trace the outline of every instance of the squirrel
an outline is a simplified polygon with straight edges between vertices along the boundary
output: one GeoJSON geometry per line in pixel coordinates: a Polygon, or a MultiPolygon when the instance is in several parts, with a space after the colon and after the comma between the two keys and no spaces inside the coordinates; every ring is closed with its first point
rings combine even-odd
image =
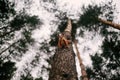
{"type": "Polygon", "coordinates": [[[68,46],[71,42],[71,40],[67,40],[64,36],[63,34],[59,34],[58,38],[59,36],[58,45],[59,48],[68,47],[68,46]]]}

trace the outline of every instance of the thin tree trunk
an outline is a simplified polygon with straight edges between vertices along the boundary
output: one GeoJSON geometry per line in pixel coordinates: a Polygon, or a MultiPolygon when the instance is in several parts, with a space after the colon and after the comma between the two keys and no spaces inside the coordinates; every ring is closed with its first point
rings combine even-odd
{"type": "Polygon", "coordinates": [[[114,22],[109,21],[99,18],[98,17],[98,21],[102,22],[104,24],[108,25],[112,27],[120,30],[120,24],[112,23],[114,22]]]}
{"type": "MultiPolygon", "coordinates": [[[[75,55],[73,51],[72,42],[70,43],[66,46],[65,45],[61,47],[63,48],[57,48],[55,55],[53,57],[51,64],[51,68],[49,76],[49,80],[78,80],[77,75],[76,67],[75,62],[75,55]]],[[[71,25],[70,26],[69,23],[72,24],[70,23],[72,22],[68,21],[68,25],[67,28],[68,26],[70,27],[65,29],[65,31],[61,34],[64,34],[64,38],[71,40],[72,40],[71,37],[71,32],[70,28],[71,30],[71,25]]]]}
{"type": "Polygon", "coordinates": [[[19,40],[13,43],[5,49],[4,50],[0,52],[0,56],[1,55],[6,51],[17,43],[19,42],[19,40]]]}
{"type": "Polygon", "coordinates": [[[88,80],[87,74],[85,68],[85,67],[80,56],[80,55],[77,45],[77,41],[75,40],[74,42],[77,53],[77,55],[80,65],[82,77],[82,80],[88,80]]]}

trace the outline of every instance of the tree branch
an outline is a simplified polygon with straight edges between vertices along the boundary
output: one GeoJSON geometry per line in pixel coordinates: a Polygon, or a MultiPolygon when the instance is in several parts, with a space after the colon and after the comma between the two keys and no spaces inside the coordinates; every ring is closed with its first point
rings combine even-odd
{"type": "Polygon", "coordinates": [[[98,21],[102,22],[102,23],[110,26],[119,30],[120,30],[120,24],[112,23],[114,22],[109,21],[99,18],[98,17],[98,21]]]}

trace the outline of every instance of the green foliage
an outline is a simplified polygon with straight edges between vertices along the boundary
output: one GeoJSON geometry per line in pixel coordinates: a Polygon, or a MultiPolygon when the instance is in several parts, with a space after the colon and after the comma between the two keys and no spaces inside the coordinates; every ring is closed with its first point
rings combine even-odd
{"type": "Polygon", "coordinates": [[[92,64],[98,69],[96,70],[100,70],[101,69],[101,65],[98,65],[103,62],[102,58],[97,54],[93,55],[95,56],[91,56],[91,58],[93,62],[92,64]]]}
{"type": "MultiPolygon", "coordinates": [[[[102,43],[105,44],[101,47],[103,48],[103,53],[105,54],[101,55],[108,59],[110,56],[111,55],[112,56],[113,53],[110,52],[114,52],[114,56],[118,58],[119,58],[120,54],[120,44],[119,46],[120,42],[118,39],[118,36],[114,35],[113,34],[112,38],[108,39],[110,38],[108,36],[106,40],[105,38],[105,41],[102,43]],[[108,48],[108,46],[109,46],[109,47],[108,48]]],[[[111,59],[112,59],[113,58],[111,58],[111,59]]]]}
{"type": "MultiPolygon", "coordinates": [[[[28,49],[29,45],[33,45],[34,41],[34,39],[30,36],[32,35],[32,31],[36,29],[37,27],[37,25],[41,25],[42,23],[38,17],[39,16],[32,16],[24,12],[17,14],[15,10],[14,9],[14,3],[10,2],[8,1],[10,0],[1,0],[0,3],[0,21],[5,21],[4,23],[0,24],[0,48],[8,42],[13,39],[16,33],[14,32],[21,32],[21,38],[16,41],[14,45],[10,46],[7,43],[8,47],[4,53],[5,55],[8,51],[8,55],[6,56],[0,56],[1,58],[4,57],[6,58],[4,59],[11,59],[8,57],[14,57],[14,59],[18,59],[22,57],[22,54],[25,54],[28,49]],[[9,20],[10,17],[14,18],[11,20],[9,20]]],[[[117,38],[113,40],[112,38],[111,40],[107,39],[103,42],[106,45],[103,45],[103,53],[105,53],[100,55],[96,54],[95,56],[91,56],[93,61],[93,65],[94,65],[93,69],[90,69],[90,68],[87,70],[91,79],[92,80],[96,79],[97,80],[110,80],[108,79],[109,76],[113,77],[111,79],[115,80],[119,79],[119,77],[120,73],[117,70],[119,68],[118,65],[120,66],[119,55],[120,55],[119,50],[120,52],[119,48],[120,46],[115,44],[119,44],[120,44],[120,43],[117,39],[117,38]],[[116,72],[114,76],[112,73],[108,76],[108,73],[112,70],[116,70],[116,72]],[[106,64],[103,58],[107,59],[105,60],[110,60],[110,63],[106,64]],[[108,68],[108,69],[103,70],[103,68],[104,66],[108,68]],[[109,49],[108,47],[109,45],[109,49]]],[[[107,20],[112,21],[114,16],[113,15],[113,9],[111,3],[99,5],[89,5],[87,8],[83,7],[83,13],[80,17],[79,21],[76,23],[73,22],[72,27],[73,25],[72,34],[73,40],[74,40],[76,33],[76,31],[79,27],[80,29],[80,34],[81,34],[87,29],[91,31],[99,31],[97,30],[101,29],[101,31],[104,35],[108,36],[108,32],[106,28],[109,27],[105,25],[100,23],[97,19],[100,16],[104,16],[107,20]],[[108,13],[103,13],[106,12],[108,13]]],[[[49,42],[45,41],[42,43],[40,43],[41,47],[40,46],[40,51],[46,52],[49,53],[51,52],[50,47],[52,46],[56,46],[57,44],[58,38],[58,34],[59,32],[63,32],[67,25],[67,20],[66,13],[61,11],[62,12],[58,11],[62,15],[56,15],[57,18],[60,19],[61,23],[59,25],[57,30],[51,36],[51,41],[49,42]]],[[[13,75],[14,69],[15,71],[14,65],[15,63],[14,63],[10,61],[6,62],[0,62],[0,80],[10,80],[10,79],[13,75]]],[[[33,78],[29,72],[28,71],[29,74],[20,76],[22,77],[21,80],[33,80],[33,78]]],[[[45,2],[49,2],[54,4],[55,6],[56,4],[54,0],[42,0],[45,2]]],[[[50,10],[46,7],[43,6],[45,9],[51,12],[53,12],[57,10],[56,8],[54,9],[50,9],[50,10]]],[[[114,34],[116,35],[116,33],[110,32],[109,31],[109,35],[114,34]]],[[[35,59],[39,59],[39,56],[42,56],[38,54],[35,59]]],[[[37,80],[43,80],[41,76],[40,78],[34,79],[37,80]]],[[[40,60],[36,60],[35,64],[38,64],[36,63],[40,60]]],[[[49,60],[46,61],[50,62],[49,60]]],[[[0,51],[2,50],[1,48],[0,51]]]]}
{"type": "Polygon", "coordinates": [[[29,72],[26,76],[22,75],[20,80],[33,80],[33,78],[29,72]]]}
{"type": "Polygon", "coordinates": [[[30,30],[24,29],[22,34],[24,35],[24,39],[23,37],[24,41],[26,41],[26,43],[28,43],[32,45],[34,41],[34,40],[31,36],[32,34],[30,30]]]}
{"type": "Polygon", "coordinates": [[[7,19],[11,16],[15,15],[16,11],[15,13],[14,7],[14,3],[13,3],[8,0],[0,0],[0,21],[5,21],[7,19]]]}
{"type": "MultiPolygon", "coordinates": [[[[20,44],[20,45],[17,43],[15,43],[19,45],[19,47],[17,46],[18,49],[15,50],[17,50],[21,52],[21,51],[24,51],[24,47],[25,49],[27,44],[31,44],[32,45],[34,41],[31,36],[32,35],[32,31],[37,28],[37,25],[41,25],[42,24],[38,17],[36,16],[30,16],[27,14],[24,13],[20,14],[16,16],[15,17],[12,21],[8,22],[11,24],[7,24],[5,25],[9,25],[4,28],[1,28],[1,33],[0,31],[1,35],[0,33],[1,41],[0,39],[1,47],[4,43],[5,45],[5,42],[11,40],[13,37],[14,39],[15,31],[19,31],[22,30],[21,34],[22,36],[23,37],[19,40],[20,44]],[[22,50],[21,49],[22,47],[22,50]],[[18,50],[19,49],[21,50],[18,50]]],[[[25,52],[27,50],[26,48],[25,52]]]]}
{"type": "MultiPolygon", "coordinates": [[[[46,53],[47,53],[51,52],[49,47],[50,47],[49,43],[45,42],[42,42],[41,45],[40,50],[41,50],[46,53]]],[[[46,40],[45,39],[45,41],[46,41],[46,40]]]]}
{"type": "Polygon", "coordinates": [[[34,79],[30,73],[29,74],[29,71],[27,75],[22,75],[20,80],[42,80],[44,79],[42,77],[38,78],[36,78],[34,79]]]}
{"type": "Polygon", "coordinates": [[[0,80],[11,80],[9,79],[13,76],[14,72],[16,69],[14,65],[15,65],[15,63],[10,61],[4,62],[4,61],[0,59],[0,80]]]}
{"type": "Polygon", "coordinates": [[[31,43],[29,42],[33,43],[31,42],[34,41],[31,37],[31,32],[38,27],[37,26],[37,25],[41,25],[42,23],[37,16],[30,16],[27,14],[19,14],[21,15],[17,15],[13,20],[9,22],[10,23],[5,25],[8,25],[4,27],[3,25],[3,28],[0,29],[1,30],[0,35],[0,39],[1,37],[0,43],[1,45],[5,43],[5,41],[11,40],[14,36],[15,35],[15,31],[21,31],[19,30],[23,29],[23,36],[24,34],[25,38],[27,41],[27,42],[31,43]]]}
{"type": "Polygon", "coordinates": [[[108,25],[103,24],[100,22],[98,20],[99,17],[104,17],[106,20],[111,21],[112,21],[114,17],[113,13],[114,15],[115,7],[112,3],[112,1],[107,2],[109,3],[103,3],[100,5],[89,5],[86,7],[83,6],[82,11],[83,9],[83,12],[80,17],[78,23],[79,26],[90,31],[96,31],[101,30],[101,33],[103,34],[108,30],[106,30],[108,27],[108,25]]]}
{"type": "Polygon", "coordinates": [[[18,30],[19,30],[23,27],[27,25],[25,24],[27,24],[31,25],[29,26],[31,29],[35,29],[36,25],[41,24],[42,24],[37,16],[30,16],[27,14],[21,13],[23,14],[20,14],[16,16],[15,17],[10,23],[10,25],[13,29],[18,30]]]}
{"type": "MultiPolygon", "coordinates": [[[[33,45],[34,41],[35,40],[31,37],[32,35],[32,31],[36,29],[37,27],[38,29],[38,25],[42,25],[42,23],[38,17],[38,16],[33,15],[33,16],[26,13],[27,12],[16,13],[15,9],[13,8],[15,7],[13,2],[11,2],[8,0],[0,0],[0,21],[3,21],[0,24],[0,53],[3,53],[1,54],[0,54],[0,58],[4,59],[2,60],[4,61],[0,61],[0,80],[10,80],[12,78],[13,74],[13,73],[16,69],[15,67],[15,63],[11,62],[11,59],[17,60],[19,61],[23,54],[25,54],[28,49],[29,45],[33,45]],[[17,34],[19,36],[16,36],[16,32],[17,34]],[[3,62],[5,61],[7,60],[7,62],[3,62]],[[17,37],[19,38],[16,38],[17,37]]],[[[27,77],[29,77],[21,80],[33,80],[33,78],[28,76],[27,77]]],[[[25,77],[27,76],[23,76],[25,77]]]]}
{"type": "Polygon", "coordinates": [[[55,32],[51,35],[51,39],[49,43],[51,46],[57,46],[58,40],[58,34],[59,33],[55,32]]]}
{"type": "Polygon", "coordinates": [[[92,6],[94,5],[89,5],[86,9],[83,5],[83,9],[82,7],[84,13],[80,16],[80,20],[79,20],[78,24],[82,24],[80,25],[86,26],[91,25],[98,24],[97,17],[101,14],[103,13],[101,11],[102,7],[97,5],[92,6]]]}
{"type": "Polygon", "coordinates": [[[93,56],[91,56],[91,58],[93,62],[93,68],[88,68],[87,71],[88,75],[91,80],[119,80],[120,78],[120,71],[119,73],[120,65],[120,42],[119,38],[120,34],[117,33],[115,34],[116,33],[112,34],[107,37],[106,38],[103,43],[102,50],[103,50],[102,54],[98,54],[98,53],[93,56]]]}
{"type": "Polygon", "coordinates": [[[41,76],[40,78],[36,78],[35,80],[43,80],[43,78],[41,76]]]}

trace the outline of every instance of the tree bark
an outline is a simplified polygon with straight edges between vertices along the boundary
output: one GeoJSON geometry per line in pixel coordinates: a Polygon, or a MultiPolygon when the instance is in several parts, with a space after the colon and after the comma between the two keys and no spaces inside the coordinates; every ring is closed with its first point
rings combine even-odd
{"type": "Polygon", "coordinates": [[[80,55],[77,45],[77,41],[75,40],[74,42],[77,53],[77,55],[79,62],[81,70],[82,78],[82,80],[89,80],[87,76],[87,74],[85,68],[85,67],[80,56],[80,55]]]}
{"type": "MultiPolygon", "coordinates": [[[[77,78],[77,74],[75,62],[75,55],[73,51],[72,43],[67,46],[69,47],[58,48],[56,51],[55,56],[54,54],[53,59],[51,63],[51,68],[49,78],[49,80],[79,80],[77,78]]],[[[69,37],[70,39],[71,36],[69,32],[64,32],[65,37],[69,37]]]]}
{"type": "Polygon", "coordinates": [[[110,26],[119,30],[120,30],[120,24],[112,23],[114,22],[109,21],[99,18],[98,17],[98,21],[102,22],[102,23],[110,26]]]}

